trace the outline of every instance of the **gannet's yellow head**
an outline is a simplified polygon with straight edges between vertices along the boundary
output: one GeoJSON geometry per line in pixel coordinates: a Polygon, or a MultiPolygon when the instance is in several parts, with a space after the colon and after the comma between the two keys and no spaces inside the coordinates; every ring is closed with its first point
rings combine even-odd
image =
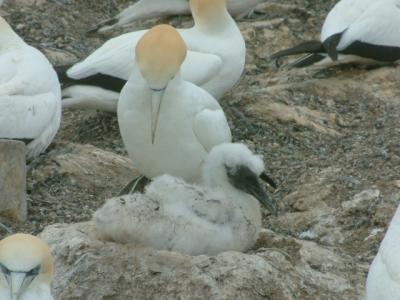
{"type": "Polygon", "coordinates": [[[34,236],[26,234],[15,234],[0,241],[0,271],[7,281],[10,291],[10,300],[18,300],[23,293],[29,288],[33,281],[41,281],[44,283],[50,284],[53,276],[53,262],[50,250],[46,243],[34,236]]]}
{"type": "Polygon", "coordinates": [[[173,79],[178,72],[186,56],[187,50],[185,43],[180,35],[172,26],[166,25],[159,25],[152,28],[141,38],[136,47],[136,62],[143,77],[151,90],[151,141],[153,145],[155,137],[163,94],[171,79],[173,79]]]}
{"type": "Polygon", "coordinates": [[[140,71],[145,80],[148,82],[150,88],[156,90],[164,89],[168,83],[177,73],[186,56],[187,51],[185,43],[180,35],[172,26],[166,25],[159,25],[152,28],[146,33],[145,33],[136,46],[136,61],[140,71]]]}
{"type": "Polygon", "coordinates": [[[205,15],[211,13],[209,12],[218,11],[222,11],[226,9],[226,4],[225,0],[189,0],[190,4],[190,7],[193,13],[199,16],[205,15]]]}
{"type": "Polygon", "coordinates": [[[229,15],[226,8],[226,4],[225,0],[189,0],[191,11],[196,25],[205,26],[210,25],[211,28],[222,22],[225,17],[229,15]]]}

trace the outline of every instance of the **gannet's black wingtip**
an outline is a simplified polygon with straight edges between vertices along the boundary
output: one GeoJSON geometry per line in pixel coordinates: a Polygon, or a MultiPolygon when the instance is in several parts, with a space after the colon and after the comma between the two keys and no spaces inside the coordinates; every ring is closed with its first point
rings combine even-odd
{"type": "Polygon", "coordinates": [[[268,58],[272,59],[278,59],[285,56],[301,54],[310,53],[326,53],[325,49],[323,45],[320,41],[312,40],[314,41],[310,41],[304,42],[293,47],[279,51],[273,54],[268,58]]]}
{"type": "Polygon", "coordinates": [[[322,60],[327,57],[327,55],[319,54],[310,54],[305,56],[304,56],[293,62],[288,65],[289,68],[301,68],[309,66],[322,60]]]}
{"type": "Polygon", "coordinates": [[[89,35],[99,33],[103,27],[108,26],[114,26],[118,23],[118,19],[116,18],[109,18],[111,19],[107,19],[99,23],[85,32],[89,35]]]}

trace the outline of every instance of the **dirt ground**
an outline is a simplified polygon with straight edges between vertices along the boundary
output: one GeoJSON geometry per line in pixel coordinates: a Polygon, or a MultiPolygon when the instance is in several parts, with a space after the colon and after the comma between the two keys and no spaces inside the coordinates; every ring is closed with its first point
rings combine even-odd
{"type": "MultiPolygon", "coordinates": [[[[274,1],[266,8],[238,22],[246,38],[248,51],[246,69],[240,82],[220,100],[228,117],[232,129],[234,140],[249,144],[256,152],[263,154],[269,171],[279,184],[279,189],[273,194],[280,207],[280,216],[274,217],[265,213],[264,225],[275,232],[296,238],[314,223],[320,222],[325,216],[318,216],[315,220],[290,223],[290,216],[307,211],[291,201],[293,193],[313,193],[326,195],[318,200],[336,210],[336,224],[343,234],[343,240],[339,243],[330,243],[318,238],[318,243],[332,247],[339,253],[353,257],[355,263],[370,263],[400,198],[400,126],[400,92],[396,85],[400,76],[400,69],[392,66],[382,71],[350,66],[323,68],[309,68],[305,70],[278,70],[268,56],[274,52],[301,40],[317,38],[324,17],[335,1],[286,1],[274,1]],[[342,203],[349,201],[357,194],[371,188],[380,189],[380,198],[365,209],[357,209],[341,214],[342,203]],[[264,110],[271,103],[282,104],[286,107],[302,107],[318,113],[318,117],[306,112],[303,117],[309,123],[300,123],[298,119],[286,120],[264,110]],[[380,229],[374,238],[369,238],[374,228],[380,229]],[[375,72],[372,80],[368,72],[375,72]],[[375,77],[381,81],[373,82],[375,77]]],[[[86,31],[105,18],[113,15],[130,2],[125,0],[102,1],[94,0],[47,0],[43,6],[23,6],[17,1],[6,5],[1,10],[17,31],[27,42],[39,49],[67,55],[71,61],[84,58],[111,35],[85,35],[86,31]]],[[[7,223],[12,229],[38,233],[48,224],[89,220],[93,212],[104,202],[105,198],[115,194],[124,184],[97,186],[92,189],[83,189],[71,183],[66,175],[55,176],[38,181],[34,169],[28,174],[29,218],[24,226],[7,223]]],[[[87,144],[118,154],[125,155],[115,114],[101,112],[68,110],[63,113],[62,127],[55,142],[41,158],[45,164],[50,164],[48,157],[68,151],[67,143],[87,144]]],[[[178,27],[191,25],[190,17],[168,17],[137,22],[130,28],[141,29],[160,22],[167,22],[178,27]]],[[[114,31],[113,36],[123,31],[114,31]]]]}

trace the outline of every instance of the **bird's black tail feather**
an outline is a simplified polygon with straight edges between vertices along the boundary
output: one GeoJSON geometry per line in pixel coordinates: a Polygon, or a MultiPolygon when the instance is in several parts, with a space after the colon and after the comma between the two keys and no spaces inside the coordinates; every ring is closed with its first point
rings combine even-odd
{"type": "Polygon", "coordinates": [[[58,76],[60,83],[64,84],[62,85],[68,85],[71,81],[71,85],[73,80],[74,79],[70,79],[67,75],[66,73],[69,68],[73,66],[71,65],[73,64],[69,65],[55,66],[54,68],[58,76]]]}
{"type": "Polygon", "coordinates": [[[61,66],[54,67],[54,68],[58,76],[60,82],[64,88],[68,87],[72,85],[86,85],[100,87],[109,90],[114,91],[119,93],[125,85],[126,81],[117,77],[101,74],[99,73],[85,78],[79,79],[73,79],[67,76],[67,70],[73,65],[65,65],[61,66]]]}
{"type": "Polygon", "coordinates": [[[275,53],[270,56],[271,59],[278,59],[285,56],[300,54],[308,53],[313,54],[322,53],[326,53],[325,49],[322,43],[319,41],[313,40],[315,41],[310,41],[304,42],[294,47],[283,50],[275,53]]]}
{"type": "Polygon", "coordinates": [[[300,58],[294,62],[289,65],[289,68],[301,68],[309,66],[322,60],[328,56],[326,55],[320,54],[316,53],[318,54],[312,53],[314,54],[309,54],[300,58]]]}
{"type": "Polygon", "coordinates": [[[107,26],[113,26],[117,24],[118,22],[118,18],[109,18],[111,19],[107,19],[97,24],[93,27],[89,29],[86,33],[89,34],[94,34],[99,32],[102,27],[107,26]]]}

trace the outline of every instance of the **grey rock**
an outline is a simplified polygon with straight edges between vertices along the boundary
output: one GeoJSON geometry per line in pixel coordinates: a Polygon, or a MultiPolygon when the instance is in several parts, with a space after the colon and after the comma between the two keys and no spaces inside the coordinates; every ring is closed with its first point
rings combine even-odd
{"type": "Polygon", "coordinates": [[[360,270],[361,266],[348,264],[349,259],[311,242],[306,242],[284,237],[267,230],[262,231],[256,253],[225,252],[213,257],[202,255],[193,257],[166,251],[157,251],[152,249],[101,241],[97,238],[93,224],[89,222],[70,225],[58,224],[47,227],[40,236],[49,243],[55,258],[55,267],[54,294],[56,299],[70,300],[75,299],[99,300],[122,299],[314,299],[318,298],[323,299],[354,299],[361,297],[363,281],[360,270]],[[359,282],[355,286],[351,282],[359,282]]]}
{"type": "Polygon", "coordinates": [[[377,189],[369,189],[355,195],[353,199],[342,203],[342,208],[347,211],[357,210],[360,211],[366,211],[370,208],[376,205],[379,200],[381,192],[377,189]]]}

